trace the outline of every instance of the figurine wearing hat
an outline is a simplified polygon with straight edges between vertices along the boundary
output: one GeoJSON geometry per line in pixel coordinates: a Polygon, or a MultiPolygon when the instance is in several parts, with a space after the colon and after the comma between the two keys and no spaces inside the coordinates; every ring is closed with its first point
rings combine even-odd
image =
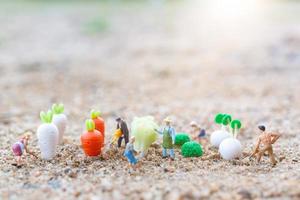
{"type": "Polygon", "coordinates": [[[206,133],[205,129],[201,129],[199,125],[194,121],[193,120],[190,124],[190,126],[192,130],[192,139],[199,142],[200,144],[205,145],[207,142],[206,133]]]}
{"type": "Polygon", "coordinates": [[[122,135],[123,136],[119,137],[118,142],[118,147],[121,147],[122,141],[124,138],[125,142],[125,147],[129,141],[129,131],[126,123],[121,117],[117,117],[119,118],[116,118],[117,124],[117,129],[119,129],[121,131],[122,135]]]}
{"type": "Polygon", "coordinates": [[[272,145],[277,141],[280,136],[280,134],[271,132],[265,132],[265,126],[261,125],[262,126],[258,126],[258,128],[261,132],[261,133],[258,139],[257,143],[253,152],[250,156],[251,157],[257,154],[257,161],[258,163],[261,159],[262,155],[266,152],[268,152],[272,165],[275,165],[276,163],[275,157],[274,157],[272,145]],[[259,148],[262,147],[261,149],[259,148]]]}
{"type": "Polygon", "coordinates": [[[163,158],[166,158],[167,156],[167,150],[169,150],[169,155],[172,160],[174,160],[175,156],[173,147],[175,142],[175,130],[171,125],[172,120],[168,117],[164,119],[165,125],[160,131],[156,130],[158,133],[163,135],[163,145],[162,143],[163,150],[162,155],[163,153],[163,158]]]}

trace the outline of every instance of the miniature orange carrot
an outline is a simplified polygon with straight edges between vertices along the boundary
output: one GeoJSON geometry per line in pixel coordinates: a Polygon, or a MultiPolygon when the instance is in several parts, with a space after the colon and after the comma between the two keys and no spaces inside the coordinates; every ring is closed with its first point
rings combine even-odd
{"type": "Polygon", "coordinates": [[[105,131],[105,123],[103,119],[102,117],[101,119],[101,113],[98,111],[92,110],[91,113],[91,119],[94,121],[95,125],[95,129],[100,132],[103,136],[103,145],[104,147],[105,131]]]}
{"type": "Polygon", "coordinates": [[[88,156],[96,156],[100,155],[101,151],[101,147],[103,146],[103,136],[99,131],[95,130],[95,124],[93,120],[89,119],[87,121],[86,119],[86,124],[87,132],[81,135],[81,142],[84,153],[88,156]]]}

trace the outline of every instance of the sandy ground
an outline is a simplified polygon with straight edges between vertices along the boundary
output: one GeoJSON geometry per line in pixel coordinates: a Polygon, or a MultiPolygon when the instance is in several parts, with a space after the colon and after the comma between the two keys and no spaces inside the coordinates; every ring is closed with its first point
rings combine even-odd
{"type": "Polygon", "coordinates": [[[204,9],[199,11],[196,2],[168,4],[102,4],[98,3],[86,4],[79,3],[45,4],[22,3],[18,4],[4,3],[0,10],[0,147],[0,199],[211,199],[300,199],[299,133],[300,127],[300,56],[299,3],[276,4],[258,9],[254,16],[242,15],[244,21],[229,21],[233,18],[219,18],[204,9]],[[168,114],[172,117],[177,131],[189,131],[188,122],[195,120],[210,133],[218,128],[213,122],[214,115],[219,112],[229,113],[243,122],[243,128],[239,137],[244,147],[244,152],[250,152],[258,135],[257,124],[265,124],[267,129],[281,132],[282,136],[273,148],[279,163],[273,168],[265,156],[260,164],[246,158],[228,162],[211,156],[217,151],[209,147],[203,158],[184,159],[176,149],[176,160],[172,163],[161,159],[161,146],[154,145],[138,171],[132,174],[128,173],[127,163],[121,151],[107,150],[109,154],[108,160],[86,158],[80,147],[79,138],[84,129],[84,120],[88,117],[90,108],[96,108],[102,111],[108,127],[108,141],[116,125],[114,120],[116,116],[123,116],[129,125],[134,116],[153,115],[159,124],[168,114]],[[10,148],[20,135],[28,130],[34,132],[28,148],[39,154],[35,132],[40,123],[38,115],[40,110],[46,110],[54,102],[64,102],[69,121],[64,144],[58,148],[58,154],[54,160],[48,162],[28,156],[24,165],[19,169],[12,165],[15,161],[10,148]]]}

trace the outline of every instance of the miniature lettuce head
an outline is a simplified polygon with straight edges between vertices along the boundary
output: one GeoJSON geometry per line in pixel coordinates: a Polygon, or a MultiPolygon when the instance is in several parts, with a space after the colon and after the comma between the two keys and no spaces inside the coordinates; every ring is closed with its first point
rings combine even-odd
{"type": "Polygon", "coordinates": [[[137,151],[147,151],[151,144],[155,142],[157,139],[157,134],[155,130],[159,128],[154,119],[152,116],[147,116],[143,117],[135,117],[131,125],[132,135],[135,137],[134,148],[137,151]]]}
{"type": "Polygon", "coordinates": [[[194,141],[189,141],[191,142],[186,142],[186,143],[182,145],[181,150],[181,152],[184,157],[199,157],[203,155],[203,151],[202,147],[199,143],[194,141]]]}
{"type": "Polygon", "coordinates": [[[186,133],[177,133],[175,137],[175,145],[180,146],[181,146],[185,143],[190,141],[190,138],[188,134],[186,133]]]}

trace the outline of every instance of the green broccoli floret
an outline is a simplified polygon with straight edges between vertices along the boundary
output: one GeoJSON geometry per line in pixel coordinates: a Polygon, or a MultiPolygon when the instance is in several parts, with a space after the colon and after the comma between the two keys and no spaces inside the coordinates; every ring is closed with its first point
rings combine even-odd
{"type": "Polygon", "coordinates": [[[177,135],[176,133],[175,140],[175,145],[180,147],[187,142],[191,141],[190,140],[190,138],[188,134],[186,133],[178,133],[177,135]]]}
{"type": "Polygon", "coordinates": [[[184,157],[199,157],[203,155],[203,151],[202,146],[198,143],[194,141],[189,141],[191,142],[186,142],[181,148],[181,152],[184,157]]]}

